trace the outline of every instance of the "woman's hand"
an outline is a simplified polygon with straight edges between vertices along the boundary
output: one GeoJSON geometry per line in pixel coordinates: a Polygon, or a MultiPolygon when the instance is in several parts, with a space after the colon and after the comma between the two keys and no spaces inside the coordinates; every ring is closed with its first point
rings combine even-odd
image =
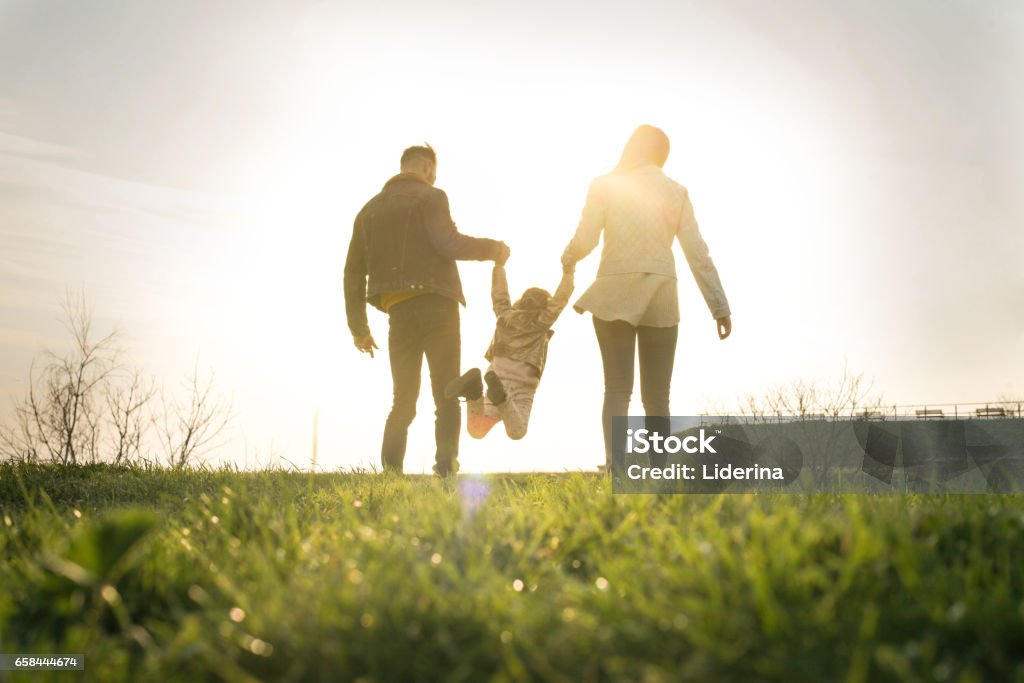
{"type": "Polygon", "coordinates": [[[577,259],[573,257],[568,248],[563,253],[561,257],[561,263],[563,268],[563,272],[570,272],[574,270],[577,259]]]}
{"type": "Polygon", "coordinates": [[[717,330],[720,340],[723,340],[730,336],[732,328],[731,321],[731,316],[725,316],[720,318],[716,319],[717,330]]]}

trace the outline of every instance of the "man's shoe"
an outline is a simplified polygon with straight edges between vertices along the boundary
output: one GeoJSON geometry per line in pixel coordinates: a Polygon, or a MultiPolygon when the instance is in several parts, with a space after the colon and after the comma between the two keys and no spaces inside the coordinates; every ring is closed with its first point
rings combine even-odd
{"type": "Polygon", "coordinates": [[[462,397],[468,400],[475,400],[481,398],[483,394],[483,384],[481,378],[481,371],[477,368],[473,368],[459,377],[452,380],[447,384],[444,392],[445,398],[450,399],[458,397],[462,397]]]}
{"type": "Polygon", "coordinates": [[[433,471],[435,476],[445,479],[456,476],[459,469],[459,465],[457,460],[442,463],[438,463],[433,466],[433,471]]]}
{"type": "Polygon", "coordinates": [[[487,385],[486,394],[489,401],[496,406],[500,405],[506,401],[507,395],[500,379],[495,372],[492,370],[487,372],[484,378],[487,385]]]}

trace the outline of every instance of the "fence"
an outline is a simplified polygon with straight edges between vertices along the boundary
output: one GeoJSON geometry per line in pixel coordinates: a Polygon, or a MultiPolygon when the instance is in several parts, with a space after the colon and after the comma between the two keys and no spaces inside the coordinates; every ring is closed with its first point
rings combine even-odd
{"type": "MultiPolygon", "coordinates": [[[[821,411],[810,410],[796,415],[785,415],[777,412],[743,410],[735,416],[741,418],[745,422],[789,422],[797,420],[829,420],[838,421],[861,420],[935,420],[952,419],[956,420],[975,419],[1024,418],[1024,401],[991,401],[989,402],[957,403],[915,404],[880,406],[873,406],[867,409],[861,408],[851,410],[821,411]]],[[[712,419],[720,416],[703,413],[699,417],[712,419]]]]}

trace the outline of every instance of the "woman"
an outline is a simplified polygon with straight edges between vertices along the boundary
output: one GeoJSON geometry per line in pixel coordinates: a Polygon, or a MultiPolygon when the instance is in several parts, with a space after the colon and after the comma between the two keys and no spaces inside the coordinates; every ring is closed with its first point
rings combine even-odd
{"type": "MultiPolygon", "coordinates": [[[[662,168],[669,154],[669,140],[662,130],[644,124],[629,138],[616,169],[592,182],[577,231],[562,255],[563,266],[574,264],[594,250],[603,231],[604,241],[597,278],[573,306],[579,313],[590,311],[602,357],[605,382],[603,414],[606,466],[611,467],[614,452],[617,467],[623,463],[624,443],[612,445],[612,416],[627,416],[634,380],[634,360],[638,348],[641,392],[648,429],[668,432],[669,397],[679,321],[677,282],[672,246],[677,239],[715,321],[720,340],[731,334],[731,313],[720,279],[698,228],[686,188],[664,174],[662,168]]],[[[664,454],[651,459],[655,466],[664,465],[664,454]]]]}

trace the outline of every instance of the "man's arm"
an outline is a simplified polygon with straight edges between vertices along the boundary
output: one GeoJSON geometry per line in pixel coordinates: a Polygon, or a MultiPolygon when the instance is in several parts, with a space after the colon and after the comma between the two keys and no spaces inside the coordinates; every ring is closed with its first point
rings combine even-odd
{"type": "Polygon", "coordinates": [[[598,181],[594,181],[590,186],[581,218],[576,231],[563,253],[562,258],[563,265],[567,266],[581,260],[591,253],[598,244],[605,220],[605,213],[598,186],[598,181]]]}
{"type": "Polygon", "coordinates": [[[540,313],[539,320],[547,325],[553,325],[566,305],[574,289],[574,270],[570,267],[565,267],[562,278],[554,294],[545,310],[540,313]]]}
{"type": "Polygon", "coordinates": [[[448,199],[443,191],[437,190],[435,194],[426,201],[423,207],[425,227],[429,238],[435,250],[439,253],[455,260],[498,260],[503,256],[507,248],[503,243],[492,239],[473,237],[459,233],[451,217],[448,199]]]}
{"type": "Polygon", "coordinates": [[[717,320],[731,316],[729,305],[716,268],[710,256],[708,247],[700,233],[688,193],[683,189],[681,214],[677,232],[677,238],[681,246],[688,264],[709,309],[713,317],[717,320]]]}
{"type": "Polygon", "coordinates": [[[505,270],[504,266],[495,264],[492,273],[492,282],[491,293],[493,309],[496,316],[500,316],[503,313],[511,309],[511,303],[505,270]]]}
{"type": "Polygon", "coordinates": [[[365,241],[359,216],[357,216],[353,229],[344,269],[344,292],[347,322],[350,330],[354,338],[359,339],[364,338],[370,335],[367,319],[366,309],[367,293],[367,270],[365,241]]]}

